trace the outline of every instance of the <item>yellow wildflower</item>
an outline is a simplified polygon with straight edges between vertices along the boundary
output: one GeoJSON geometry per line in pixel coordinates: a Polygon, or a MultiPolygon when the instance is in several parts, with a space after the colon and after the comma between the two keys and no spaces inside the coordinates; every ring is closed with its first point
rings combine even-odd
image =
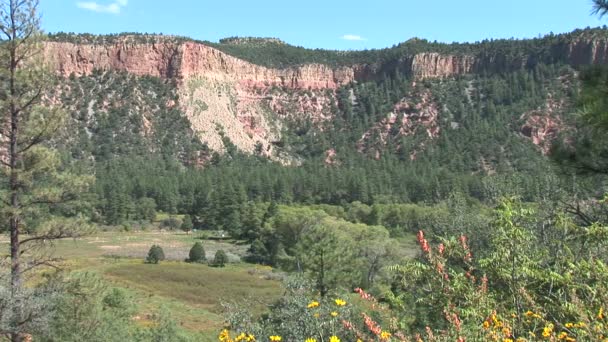
{"type": "Polygon", "coordinates": [[[380,334],[380,338],[383,340],[387,340],[391,337],[391,333],[386,331],[384,331],[380,334]]]}
{"type": "Polygon", "coordinates": [[[317,342],[317,340],[313,338],[309,338],[304,341],[306,342],[317,342]]]}
{"type": "Polygon", "coordinates": [[[340,299],[335,299],[335,304],[338,306],[345,306],[346,304],[346,302],[344,300],[340,299]]]}
{"type": "Polygon", "coordinates": [[[329,314],[333,317],[337,317],[338,315],[338,313],[334,311],[329,314]]]}
{"type": "Polygon", "coordinates": [[[502,329],[503,335],[510,336],[511,336],[511,332],[509,328],[506,327],[502,329]]]}
{"type": "Polygon", "coordinates": [[[218,337],[218,340],[221,342],[226,342],[230,340],[230,335],[228,330],[227,329],[223,329],[220,333],[218,337]]]}
{"type": "Polygon", "coordinates": [[[528,317],[535,315],[533,314],[535,313],[529,310],[524,314],[528,317]]]}
{"type": "Polygon", "coordinates": [[[600,307],[599,312],[598,310],[597,318],[600,320],[604,319],[604,316],[603,307],[600,307]]]}
{"type": "Polygon", "coordinates": [[[568,334],[565,332],[560,332],[558,336],[558,338],[563,340],[564,339],[566,338],[568,334]]]}
{"type": "Polygon", "coordinates": [[[329,342],[340,342],[340,340],[337,336],[333,335],[335,336],[331,336],[329,340],[329,342]]]}
{"type": "Polygon", "coordinates": [[[309,307],[309,309],[318,307],[320,305],[319,302],[315,301],[310,302],[307,306],[308,309],[309,307]]]}
{"type": "Polygon", "coordinates": [[[549,324],[543,328],[542,336],[545,337],[550,337],[552,333],[553,329],[553,324],[549,324]]]}
{"type": "Polygon", "coordinates": [[[248,334],[247,337],[247,342],[255,342],[255,336],[252,334],[248,334]]]}
{"type": "Polygon", "coordinates": [[[509,338],[505,338],[504,340],[503,338],[503,342],[514,342],[513,339],[509,338]]]}
{"type": "Polygon", "coordinates": [[[277,342],[282,340],[282,337],[277,335],[274,335],[269,337],[270,339],[270,341],[277,341],[277,342]]]}
{"type": "Polygon", "coordinates": [[[490,325],[491,324],[487,321],[484,321],[483,323],[483,327],[484,329],[488,329],[490,325]]]}
{"type": "Polygon", "coordinates": [[[567,328],[571,328],[574,327],[574,323],[569,322],[565,324],[566,329],[567,328]]]}
{"type": "Polygon", "coordinates": [[[246,340],[247,337],[245,333],[243,333],[239,334],[235,339],[235,342],[238,342],[246,340]]]}

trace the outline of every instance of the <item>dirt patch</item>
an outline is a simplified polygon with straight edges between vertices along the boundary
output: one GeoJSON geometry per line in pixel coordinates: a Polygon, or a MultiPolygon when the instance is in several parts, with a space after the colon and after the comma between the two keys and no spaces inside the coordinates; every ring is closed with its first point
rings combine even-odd
{"type": "Polygon", "coordinates": [[[103,249],[107,249],[111,250],[120,249],[121,247],[122,246],[110,245],[101,245],[103,246],[98,246],[103,249]]]}

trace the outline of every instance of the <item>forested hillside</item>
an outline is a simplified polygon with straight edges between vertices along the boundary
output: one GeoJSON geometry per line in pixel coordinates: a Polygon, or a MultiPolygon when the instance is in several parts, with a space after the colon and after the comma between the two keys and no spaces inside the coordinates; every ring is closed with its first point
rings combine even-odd
{"type": "MultiPolygon", "coordinates": [[[[201,142],[179,103],[178,85],[171,80],[99,70],[90,75],[72,76],[59,82],[54,96],[73,114],[65,139],[57,141],[74,160],[92,161],[97,177],[97,203],[93,210],[96,221],[114,224],[142,217],[132,209],[145,202],[164,212],[192,215],[203,228],[213,226],[214,207],[222,207],[221,201],[235,202],[229,206],[242,215],[248,201],[288,203],[341,205],[357,201],[370,205],[376,203],[439,203],[456,192],[485,203],[500,195],[517,194],[530,201],[546,196],[552,186],[570,186],[575,179],[555,170],[548,156],[560,135],[572,128],[579,84],[577,68],[558,62],[547,64],[540,62],[532,67],[523,66],[515,71],[457,75],[453,77],[416,79],[397,68],[376,80],[344,84],[328,95],[330,115],[318,120],[284,102],[280,114],[267,105],[270,117],[280,121],[281,131],[278,140],[270,142],[276,162],[267,159],[267,148],[260,142],[252,152],[243,151],[230,140],[221,124],[215,124],[224,149],[214,152],[201,142]],[[292,166],[281,165],[289,160],[292,166]]],[[[274,87],[273,93],[296,101],[310,91],[274,87]]],[[[572,34],[576,37],[602,35],[603,30],[590,30],[572,34]]],[[[527,43],[513,40],[513,50],[527,43]]],[[[575,181],[588,182],[582,176],[575,181]]],[[[550,38],[534,42],[538,45],[550,38]]],[[[204,97],[194,101],[210,101],[204,97]]]]}

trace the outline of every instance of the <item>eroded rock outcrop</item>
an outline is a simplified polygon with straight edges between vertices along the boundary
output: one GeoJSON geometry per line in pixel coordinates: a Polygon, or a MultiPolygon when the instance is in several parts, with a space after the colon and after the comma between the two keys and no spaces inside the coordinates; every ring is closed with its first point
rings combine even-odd
{"type": "Polygon", "coordinates": [[[444,55],[437,53],[421,53],[414,56],[411,63],[411,73],[414,78],[418,79],[442,77],[446,77],[458,75],[468,74],[474,71],[476,60],[474,56],[466,55],[462,55],[458,56],[454,55],[444,55]]]}
{"type": "Polygon", "coordinates": [[[564,127],[561,117],[562,111],[566,106],[565,100],[556,100],[549,96],[544,106],[535,110],[527,112],[521,115],[520,119],[524,121],[520,129],[521,133],[526,137],[530,138],[533,144],[539,147],[542,153],[546,155],[549,153],[553,142],[564,127]]]}
{"type": "Polygon", "coordinates": [[[565,56],[565,60],[568,64],[576,66],[583,65],[600,64],[604,64],[608,63],[608,41],[604,39],[592,40],[584,40],[580,39],[560,46],[560,53],[565,56]]]}
{"type": "Polygon", "coordinates": [[[139,44],[126,41],[119,43],[104,45],[47,42],[44,46],[44,58],[57,72],[66,77],[72,74],[77,76],[91,74],[95,69],[124,71],[138,75],[149,75],[164,78],[176,78],[181,80],[200,76],[219,81],[235,81],[247,87],[276,86],[297,89],[334,89],[344,84],[355,81],[356,67],[344,67],[334,68],[319,64],[312,64],[283,69],[268,68],[249,63],[202,44],[191,42],[178,43],[159,39],[156,43],[139,44]]]}
{"type": "Polygon", "coordinates": [[[283,69],[272,69],[246,62],[205,45],[191,42],[178,43],[161,39],[156,43],[138,44],[126,41],[107,45],[80,44],[49,42],[44,45],[44,59],[63,77],[87,75],[96,70],[112,70],[176,80],[180,94],[180,105],[190,120],[193,128],[212,149],[222,151],[225,137],[242,150],[252,152],[257,144],[262,144],[262,153],[271,157],[273,147],[272,142],[280,139],[281,118],[295,115],[318,122],[331,118],[329,107],[334,98],[333,91],[340,86],[354,81],[359,69],[355,67],[332,68],[325,65],[315,64],[283,69]]]}
{"type": "Polygon", "coordinates": [[[173,78],[177,76],[180,68],[180,48],[173,43],[160,41],[153,44],[122,43],[109,45],[82,45],[58,42],[45,42],[43,52],[45,61],[61,75],[67,77],[73,74],[78,76],[91,74],[95,69],[125,71],[139,76],[148,75],[164,78],[173,78]]]}
{"type": "Polygon", "coordinates": [[[357,147],[360,152],[367,152],[374,151],[374,155],[378,158],[389,142],[393,141],[397,150],[403,150],[402,153],[408,153],[411,159],[415,159],[417,150],[423,148],[423,146],[416,146],[410,150],[404,151],[409,147],[401,146],[400,137],[405,137],[413,135],[419,130],[424,130],[430,139],[436,138],[440,132],[439,119],[439,106],[432,98],[432,93],[427,89],[419,90],[400,100],[389,114],[377,124],[369,130],[365,132],[359,141],[357,147]]]}

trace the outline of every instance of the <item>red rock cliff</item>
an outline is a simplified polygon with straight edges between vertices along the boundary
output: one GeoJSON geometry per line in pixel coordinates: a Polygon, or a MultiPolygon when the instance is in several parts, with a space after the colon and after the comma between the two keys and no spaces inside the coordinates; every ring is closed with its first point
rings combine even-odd
{"type": "Polygon", "coordinates": [[[273,85],[301,89],[332,89],[355,80],[356,67],[346,67],[334,68],[318,64],[312,64],[284,69],[273,69],[260,66],[238,59],[206,45],[191,42],[181,43],[161,42],[149,44],[120,43],[108,45],[80,45],[69,43],[49,42],[45,44],[44,51],[45,58],[56,71],[66,77],[73,73],[77,76],[89,74],[95,69],[125,71],[138,75],[149,75],[164,78],[174,78],[185,79],[195,76],[203,76],[209,79],[224,81],[237,81],[249,86],[266,86],[273,85]]]}
{"type": "Polygon", "coordinates": [[[411,63],[411,74],[418,79],[440,77],[446,77],[471,73],[474,71],[475,64],[476,60],[474,56],[470,56],[464,55],[460,56],[448,55],[442,55],[438,53],[421,53],[414,56],[411,63]]]}
{"type": "Polygon", "coordinates": [[[179,68],[179,47],[174,44],[161,42],[153,44],[139,44],[125,43],[109,45],[80,45],[69,43],[47,42],[44,46],[44,58],[59,74],[66,77],[72,74],[78,76],[90,74],[95,69],[124,71],[138,75],[149,75],[164,78],[171,78],[176,76],[179,68]]]}
{"type": "MultiPolygon", "coordinates": [[[[341,85],[354,81],[375,78],[373,66],[359,65],[334,68],[326,65],[312,64],[282,69],[267,68],[244,61],[203,44],[192,42],[177,43],[169,40],[158,39],[156,43],[140,44],[127,41],[113,44],[102,45],[49,42],[45,43],[44,53],[51,66],[64,76],[89,74],[94,69],[105,69],[121,70],[140,75],[150,75],[165,78],[186,79],[195,76],[204,76],[209,79],[237,81],[246,86],[266,86],[273,85],[296,89],[334,89],[341,85]]],[[[489,70],[498,71],[508,71],[500,69],[520,68],[536,56],[524,56],[520,59],[507,61],[501,56],[493,56],[481,58],[471,55],[448,55],[428,52],[403,57],[410,74],[415,78],[446,77],[489,70]]],[[[552,48],[553,58],[573,65],[602,64],[608,63],[608,41],[603,39],[596,40],[577,40],[567,43],[556,44],[552,48]]]]}

